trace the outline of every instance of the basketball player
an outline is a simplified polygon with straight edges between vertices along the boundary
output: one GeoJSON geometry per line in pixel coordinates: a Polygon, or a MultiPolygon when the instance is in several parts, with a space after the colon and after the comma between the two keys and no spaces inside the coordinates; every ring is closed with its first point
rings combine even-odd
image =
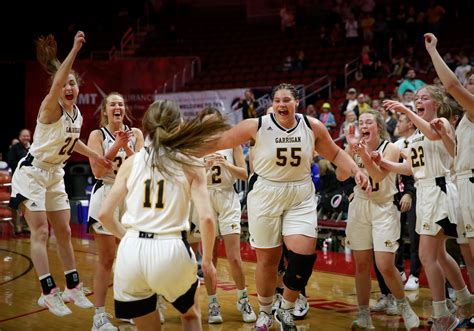
{"type": "Polygon", "coordinates": [[[292,84],[280,84],[273,89],[272,96],[274,113],[254,119],[247,119],[239,123],[221,136],[218,142],[209,147],[208,153],[237,146],[249,141],[253,144],[253,164],[254,174],[250,180],[250,190],[247,201],[249,220],[250,242],[257,254],[256,283],[260,311],[256,324],[256,330],[267,330],[273,325],[272,308],[277,276],[277,270],[282,252],[281,246],[283,241],[288,249],[288,264],[284,277],[285,287],[281,304],[275,313],[276,320],[284,330],[296,330],[292,312],[300,291],[305,287],[311,275],[316,256],[315,252],[317,233],[317,216],[315,190],[311,177],[311,166],[314,148],[323,156],[343,169],[345,176],[354,176],[358,185],[370,188],[367,177],[363,174],[352,159],[333,142],[326,128],[319,120],[295,113],[299,103],[297,90],[292,84]]]}
{"type": "MultiPolygon", "coordinates": [[[[474,137],[474,75],[472,72],[468,74],[464,87],[446,64],[436,49],[437,43],[437,38],[432,34],[429,33],[425,35],[425,45],[428,52],[431,57],[434,67],[441,81],[448,91],[461,105],[466,112],[457,127],[456,132],[456,139],[457,141],[454,168],[456,175],[456,183],[459,195],[459,201],[464,227],[463,232],[467,238],[470,248],[471,256],[474,256],[474,211],[471,204],[474,200],[474,159],[473,155],[474,137]]],[[[474,320],[472,319],[467,323],[463,323],[463,327],[474,327],[474,320]]],[[[446,130],[437,130],[441,134],[446,134],[446,130]]]]}
{"type": "MultiPolygon", "coordinates": [[[[248,175],[243,153],[240,145],[235,148],[218,151],[204,157],[207,173],[207,183],[217,228],[216,233],[221,235],[223,239],[226,252],[226,256],[229,262],[231,274],[236,284],[237,290],[237,308],[241,313],[244,322],[255,322],[256,316],[249,302],[245,281],[240,252],[241,214],[241,207],[238,195],[233,186],[237,179],[246,180],[248,175]]],[[[217,297],[215,284],[210,283],[205,276],[205,281],[208,298],[208,320],[209,324],[218,324],[223,322],[217,297]]],[[[214,108],[206,108],[198,115],[201,122],[210,116],[215,116],[222,120],[224,120],[220,112],[214,108]]],[[[217,245],[215,245],[213,262],[215,267],[217,266],[217,245]]]]}
{"type": "MultiPolygon", "coordinates": [[[[398,246],[398,240],[400,236],[400,226],[399,213],[394,202],[394,196],[397,192],[396,183],[396,174],[380,168],[371,158],[370,154],[374,151],[381,153],[385,159],[395,162],[399,159],[400,150],[392,143],[385,127],[385,122],[378,111],[367,111],[359,116],[359,128],[360,138],[355,138],[355,128],[350,128],[346,136],[349,154],[353,156],[359,166],[369,178],[372,188],[370,195],[356,185],[354,189],[354,197],[349,206],[347,226],[346,230],[347,240],[346,244],[352,249],[356,264],[356,273],[355,278],[359,311],[358,319],[353,322],[352,329],[363,328],[369,330],[374,330],[370,314],[369,303],[371,287],[371,278],[370,273],[374,254],[377,267],[386,283],[396,300],[407,330],[418,327],[420,323],[419,319],[412,309],[404,293],[404,289],[400,274],[395,265],[395,256],[398,246]]],[[[340,171],[338,167],[336,174],[340,171]]]]}
{"type": "Polygon", "coordinates": [[[159,314],[156,309],[157,295],[161,295],[172,304],[180,312],[183,330],[201,330],[201,318],[197,300],[198,296],[197,261],[186,240],[186,234],[189,230],[190,199],[192,199],[199,215],[203,250],[202,263],[203,271],[214,284],[216,280],[215,269],[212,263],[212,251],[215,237],[214,222],[206,182],[205,169],[201,162],[190,154],[201,155],[201,144],[210,144],[214,137],[228,127],[222,120],[212,117],[203,121],[183,121],[178,106],[175,102],[166,100],[157,100],[149,107],[143,118],[144,127],[149,136],[150,144],[126,160],[120,168],[112,188],[102,205],[99,216],[104,227],[121,240],[119,245],[114,273],[114,285],[115,313],[118,318],[133,319],[138,330],[161,329],[159,314]],[[120,223],[113,215],[116,206],[125,200],[125,212],[120,223]]]}
{"type": "MultiPolygon", "coordinates": [[[[415,179],[417,187],[417,231],[420,235],[420,245],[419,254],[432,292],[433,302],[433,327],[440,330],[452,330],[457,326],[459,321],[457,317],[449,312],[446,302],[445,289],[445,276],[455,290],[461,310],[465,313],[470,314],[469,306],[472,300],[461,274],[459,267],[452,257],[446,251],[445,242],[447,237],[457,237],[456,223],[459,217],[459,200],[456,188],[450,178],[450,168],[453,160],[436,130],[430,123],[436,117],[440,117],[444,128],[454,141],[454,132],[448,119],[451,113],[450,105],[446,101],[447,96],[444,90],[439,87],[430,85],[424,87],[417,91],[415,104],[417,109],[418,115],[413,112],[397,101],[384,101],[383,105],[388,110],[403,113],[411,120],[418,129],[409,146],[410,151],[409,162],[399,163],[394,163],[382,158],[379,164],[386,169],[408,175],[412,173],[415,179]]],[[[374,157],[378,160],[379,155],[374,157]]]]}
{"type": "MultiPolygon", "coordinates": [[[[111,188],[118,170],[127,157],[128,158],[143,147],[143,134],[138,128],[131,128],[124,124],[124,120],[130,121],[126,104],[122,95],[116,92],[112,92],[103,99],[100,108],[100,129],[92,131],[89,136],[88,145],[91,149],[113,162],[113,169],[109,170],[96,166],[91,159],[91,165],[92,171],[97,180],[92,193],[89,208],[88,226],[89,232],[93,233],[97,249],[98,259],[96,263],[94,278],[94,290],[95,312],[92,330],[118,330],[110,323],[109,316],[105,311],[105,303],[109,279],[112,271],[116,248],[115,238],[100,222],[98,215],[101,205],[111,188]]],[[[118,206],[113,213],[115,219],[120,220],[123,213],[123,206],[118,206]]]]}
{"type": "Polygon", "coordinates": [[[56,59],[57,45],[53,36],[41,37],[36,42],[38,60],[52,77],[51,89],[41,104],[34,134],[34,140],[26,157],[20,160],[12,180],[11,208],[22,210],[31,232],[31,256],[42,287],[42,294],[38,301],[39,305],[47,307],[51,313],[59,316],[70,315],[71,311],[63,301],[72,301],[81,308],[92,308],[92,304],[84,295],[77,270],[71,241],[70,218],[70,206],[64,183],[64,165],[74,151],[78,152],[88,157],[99,166],[111,168],[110,161],[89,148],[79,139],[82,122],[82,116],[76,104],[79,91],[77,75],[72,69],[74,61],[85,40],[84,32],[79,31],[75,36],[72,49],[62,64],[56,59]],[[54,231],[58,246],[58,253],[63,266],[67,285],[62,295],[49,271],[47,250],[48,232],[48,220],[54,231]]]}

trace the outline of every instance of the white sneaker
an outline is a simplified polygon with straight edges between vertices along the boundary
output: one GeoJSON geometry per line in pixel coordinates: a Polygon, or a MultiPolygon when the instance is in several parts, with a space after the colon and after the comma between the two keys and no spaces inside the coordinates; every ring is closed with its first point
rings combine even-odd
{"type": "Polygon", "coordinates": [[[95,314],[93,318],[93,325],[91,331],[116,331],[119,329],[113,325],[110,321],[111,320],[108,319],[113,317],[111,315],[104,312],[104,313],[95,314]]]}
{"type": "Polygon", "coordinates": [[[377,301],[376,304],[371,307],[370,310],[376,312],[385,311],[387,307],[387,296],[382,294],[377,301]]]}
{"type": "MultiPolygon", "coordinates": [[[[450,298],[446,299],[446,304],[448,309],[450,313],[450,314],[455,316],[457,312],[458,307],[456,305],[450,298]]],[[[427,319],[427,323],[431,325],[432,323],[433,325],[433,317],[431,316],[427,319]]]]}
{"type": "Polygon", "coordinates": [[[409,291],[419,290],[419,278],[415,276],[411,275],[410,275],[405,285],[404,290],[409,291]]]}
{"type": "Polygon", "coordinates": [[[286,309],[278,308],[274,315],[275,320],[280,326],[279,330],[284,331],[297,331],[297,330],[292,313],[292,309],[286,309]]]}
{"type": "Polygon", "coordinates": [[[65,304],[61,296],[60,288],[56,287],[47,295],[41,294],[41,295],[37,302],[39,306],[46,307],[52,313],[57,316],[63,316],[73,313],[65,304]]]}
{"type": "Polygon", "coordinates": [[[306,297],[300,293],[295,303],[295,306],[292,314],[293,314],[294,319],[299,320],[304,319],[307,314],[309,310],[309,306],[306,297]]]}
{"type": "Polygon", "coordinates": [[[251,306],[247,297],[246,297],[239,299],[237,302],[237,309],[241,312],[242,316],[244,322],[248,323],[257,321],[256,320],[256,315],[251,306]]]}
{"type": "Polygon", "coordinates": [[[163,312],[166,308],[164,304],[162,296],[158,296],[157,301],[157,306],[160,316],[160,323],[163,324],[164,324],[165,320],[164,312],[163,312]]]}
{"type": "Polygon", "coordinates": [[[431,330],[434,331],[454,331],[459,323],[459,321],[455,315],[449,315],[443,317],[437,318],[433,318],[433,324],[431,330]]]}
{"type": "Polygon", "coordinates": [[[275,296],[272,308],[272,316],[275,312],[280,306],[282,298],[282,295],[278,293],[276,293],[275,296]]]}
{"type": "Polygon", "coordinates": [[[273,315],[270,315],[262,311],[261,311],[258,316],[258,318],[255,325],[255,330],[258,331],[265,331],[270,330],[273,324],[273,315]]]}
{"type": "Polygon", "coordinates": [[[208,323],[211,324],[219,324],[223,323],[223,319],[221,315],[219,303],[210,303],[208,306],[208,323]]]}
{"type": "Polygon", "coordinates": [[[357,319],[353,321],[351,326],[351,330],[361,330],[359,329],[368,330],[375,330],[370,314],[370,310],[366,310],[364,311],[359,311],[357,317],[357,319]]]}
{"type": "Polygon", "coordinates": [[[405,283],[407,281],[407,277],[405,271],[401,271],[400,274],[402,282],[403,283],[405,283]]]}
{"type": "Polygon", "coordinates": [[[390,316],[400,315],[400,311],[397,305],[396,300],[391,293],[387,297],[387,303],[386,314],[390,316]]]}
{"type": "Polygon", "coordinates": [[[75,305],[81,308],[88,309],[86,308],[91,308],[94,306],[92,302],[87,299],[83,290],[83,284],[79,283],[75,288],[71,289],[65,288],[65,290],[62,294],[62,299],[66,302],[74,302],[75,305]]]}
{"type": "Polygon", "coordinates": [[[403,303],[399,304],[399,309],[403,318],[405,326],[407,330],[410,330],[414,328],[418,328],[420,324],[420,322],[419,318],[413,310],[409,304],[408,301],[405,300],[403,303]]]}

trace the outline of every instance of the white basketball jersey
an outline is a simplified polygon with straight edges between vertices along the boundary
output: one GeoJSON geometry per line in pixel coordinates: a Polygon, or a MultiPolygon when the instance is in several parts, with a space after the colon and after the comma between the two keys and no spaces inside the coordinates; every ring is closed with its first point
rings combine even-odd
{"type": "MultiPolygon", "coordinates": [[[[216,188],[229,188],[233,186],[237,179],[229,170],[226,166],[221,166],[217,164],[213,164],[207,172],[207,183],[209,187],[216,188]]],[[[235,164],[233,156],[233,149],[225,149],[227,150],[222,150],[215,152],[224,156],[227,161],[234,165],[235,164]]],[[[206,158],[204,156],[204,161],[206,158]]]]}
{"type": "Polygon", "coordinates": [[[402,151],[405,150],[408,152],[409,152],[409,146],[414,137],[416,132],[414,132],[411,136],[407,137],[403,137],[399,138],[396,142],[393,143],[402,151]]]}
{"type": "Polygon", "coordinates": [[[273,181],[296,181],[307,179],[311,172],[311,165],[313,161],[313,154],[315,142],[315,137],[309,122],[302,114],[295,114],[297,121],[296,126],[290,129],[283,128],[277,121],[275,115],[272,113],[259,118],[259,127],[256,136],[253,152],[254,157],[253,162],[254,172],[265,179],[273,181]]]}
{"type": "Polygon", "coordinates": [[[457,146],[457,151],[455,161],[455,169],[456,173],[458,173],[469,170],[474,169],[474,123],[469,120],[466,113],[461,120],[456,130],[457,146]]]}
{"type": "MultiPolygon", "coordinates": [[[[354,191],[355,195],[364,199],[367,199],[379,202],[384,202],[393,200],[394,195],[397,191],[396,182],[396,178],[397,174],[393,172],[389,172],[381,182],[374,182],[372,178],[369,176],[368,172],[365,168],[359,156],[356,155],[354,158],[357,165],[361,168],[362,172],[368,176],[372,187],[372,191],[370,194],[365,191],[358,186],[354,186],[354,191]]],[[[379,145],[376,150],[383,155],[389,142],[384,139],[379,145]]]]}
{"type": "Polygon", "coordinates": [[[29,153],[34,156],[37,160],[53,166],[62,165],[69,159],[73,152],[76,143],[79,138],[83,119],[81,113],[75,104],[73,110],[74,116],[69,115],[66,111],[62,110],[62,114],[59,120],[54,123],[48,124],[41,123],[37,120],[33,141],[29,153]]]}
{"type": "Polygon", "coordinates": [[[185,175],[181,165],[166,159],[167,160],[163,160],[171,165],[174,176],[164,176],[155,169],[151,169],[151,165],[152,159],[146,148],[142,148],[139,152],[135,154],[133,165],[127,184],[128,192],[125,199],[125,213],[122,219],[122,224],[127,228],[132,228],[139,231],[164,234],[189,230],[189,219],[191,194],[190,193],[190,185],[185,175]]]}
{"type": "Polygon", "coordinates": [[[415,180],[428,178],[432,178],[449,175],[451,166],[453,162],[453,158],[449,154],[441,140],[437,140],[435,141],[427,139],[421,131],[417,130],[410,145],[410,152],[408,161],[410,162],[415,180]]]}
{"type": "MultiPolygon", "coordinates": [[[[117,174],[118,170],[127,157],[126,153],[122,147],[118,152],[113,160],[113,170],[106,173],[103,178],[101,178],[104,182],[109,183],[113,183],[117,174]]],[[[103,150],[105,155],[115,142],[115,137],[106,127],[102,127],[101,130],[104,139],[102,144],[103,150]]],[[[128,144],[131,149],[135,151],[136,141],[136,137],[132,135],[132,137],[128,144]]],[[[125,130],[129,129],[126,125],[125,130]]]]}

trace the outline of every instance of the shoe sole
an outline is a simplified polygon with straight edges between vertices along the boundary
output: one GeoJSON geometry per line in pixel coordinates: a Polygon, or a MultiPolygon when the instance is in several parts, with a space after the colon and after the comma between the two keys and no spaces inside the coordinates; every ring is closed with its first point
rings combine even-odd
{"type": "Polygon", "coordinates": [[[48,309],[49,312],[56,316],[61,317],[63,317],[72,314],[72,311],[70,310],[67,312],[63,314],[59,314],[52,311],[46,304],[47,303],[40,303],[40,300],[38,300],[37,303],[40,307],[48,309]]]}
{"type": "Polygon", "coordinates": [[[89,309],[93,307],[95,306],[91,303],[90,305],[86,306],[81,305],[77,304],[75,300],[73,298],[69,297],[62,297],[63,301],[66,303],[72,302],[76,306],[83,309],[89,309]]]}
{"type": "MultiPolygon", "coordinates": [[[[279,330],[283,331],[284,329],[282,324],[278,319],[275,313],[273,320],[278,324],[279,328],[279,330]]],[[[296,326],[295,325],[295,330],[297,330],[296,326]]],[[[269,328],[270,330],[271,326],[271,324],[269,328]]]]}

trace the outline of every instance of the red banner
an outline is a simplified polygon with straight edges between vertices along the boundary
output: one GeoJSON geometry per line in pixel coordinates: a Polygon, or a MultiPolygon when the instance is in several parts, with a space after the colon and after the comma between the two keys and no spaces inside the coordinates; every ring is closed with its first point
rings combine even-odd
{"type": "MultiPolygon", "coordinates": [[[[111,92],[116,91],[123,95],[134,118],[134,126],[141,128],[141,119],[146,109],[155,99],[156,90],[186,66],[190,66],[193,58],[156,58],[152,59],[144,58],[105,61],[89,60],[79,60],[75,62],[74,67],[82,79],[77,104],[84,118],[84,122],[81,132],[81,139],[86,142],[91,131],[99,127],[100,118],[98,108],[103,98],[111,92]]],[[[49,77],[37,62],[32,61],[26,64],[25,123],[27,128],[34,129],[39,108],[42,101],[49,89],[49,77]]],[[[77,160],[85,161],[74,152],[72,161],[77,160]]]]}

